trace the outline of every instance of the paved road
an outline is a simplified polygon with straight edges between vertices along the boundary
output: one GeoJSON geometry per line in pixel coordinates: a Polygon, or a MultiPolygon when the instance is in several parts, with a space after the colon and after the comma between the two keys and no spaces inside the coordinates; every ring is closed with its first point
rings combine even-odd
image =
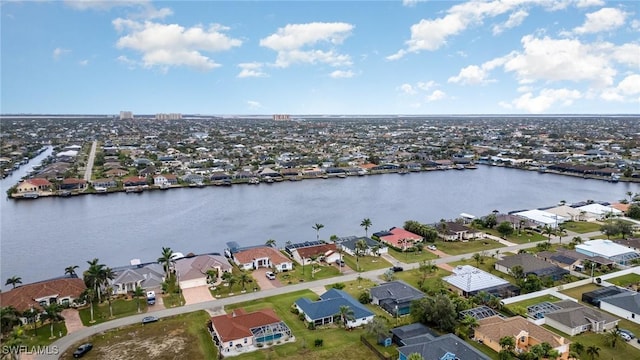
{"type": "MultiPolygon", "coordinates": [[[[163,318],[196,311],[219,308],[231,304],[283,294],[297,291],[326,286],[338,282],[344,282],[356,280],[358,276],[378,282],[387,269],[386,268],[360,273],[349,273],[336,277],[291,285],[259,291],[226,298],[216,299],[200,303],[190,304],[184,306],[154,311],[153,315],[159,318],[163,318]]],[[[143,317],[150,315],[143,313],[127,317],[116,319],[81,329],[55,341],[52,345],[57,347],[62,353],[74,344],[93,335],[120,327],[140,323],[143,317]]],[[[517,252],[521,249],[536,247],[536,242],[504,247],[492,250],[498,252],[497,254],[508,252],[517,252]]],[[[433,260],[436,265],[471,258],[472,253],[443,257],[433,260]]],[[[420,264],[416,263],[407,264],[394,259],[393,264],[401,266],[406,270],[417,269],[420,264]]],[[[564,237],[566,243],[571,238],[580,234],[571,233],[564,237]]],[[[58,356],[40,356],[36,359],[56,359],[58,356]]],[[[559,237],[551,236],[551,243],[559,243],[559,237]]],[[[583,238],[588,237],[582,234],[583,238]]]]}
{"type": "Polygon", "coordinates": [[[95,156],[97,145],[97,141],[95,140],[93,141],[86,165],[85,173],[84,176],[84,180],[88,182],[91,180],[92,173],[92,169],[94,164],[95,156]]]}

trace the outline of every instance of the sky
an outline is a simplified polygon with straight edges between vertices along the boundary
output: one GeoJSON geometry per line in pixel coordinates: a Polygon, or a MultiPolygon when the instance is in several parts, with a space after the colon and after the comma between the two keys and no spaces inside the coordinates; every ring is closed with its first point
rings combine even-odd
{"type": "Polygon", "coordinates": [[[117,114],[124,110],[139,114],[171,113],[224,115],[241,114],[407,114],[424,115],[453,114],[640,114],[640,1],[567,0],[434,1],[412,0],[378,1],[80,1],[2,1],[0,7],[1,44],[0,113],[59,114],[117,114]]]}

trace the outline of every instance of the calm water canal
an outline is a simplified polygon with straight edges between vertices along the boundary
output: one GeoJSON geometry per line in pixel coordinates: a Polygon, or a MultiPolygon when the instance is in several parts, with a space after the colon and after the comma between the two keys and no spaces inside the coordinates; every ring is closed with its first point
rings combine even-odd
{"type": "MultiPolygon", "coordinates": [[[[359,226],[363,218],[370,218],[373,224],[369,233],[400,225],[409,219],[427,223],[457,217],[462,212],[483,216],[496,209],[502,212],[555,205],[560,201],[575,202],[589,200],[615,201],[625,198],[628,191],[640,192],[639,184],[616,183],[486,166],[481,166],[476,170],[423,172],[406,175],[391,174],[340,179],[323,179],[269,184],[177,189],[131,194],[88,195],[65,198],[40,198],[36,200],[0,200],[0,263],[1,281],[15,275],[27,283],[64,274],[65,266],[79,265],[82,272],[86,267],[86,261],[96,257],[109,266],[114,267],[128,264],[130,259],[138,258],[145,262],[157,260],[163,245],[184,253],[223,252],[226,242],[235,241],[243,245],[259,244],[274,238],[281,247],[286,241],[297,242],[316,239],[316,232],[311,227],[316,223],[325,224],[319,235],[326,239],[333,234],[340,236],[364,235],[364,229],[359,226]]],[[[19,171],[15,176],[1,181],[0,188],[3,193],[22,176],[19,171]]]]}

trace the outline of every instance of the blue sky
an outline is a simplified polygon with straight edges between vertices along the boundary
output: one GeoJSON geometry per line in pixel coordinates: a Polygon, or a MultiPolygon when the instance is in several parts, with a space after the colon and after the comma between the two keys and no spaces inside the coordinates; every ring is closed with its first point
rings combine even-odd
{"type": "Polygon", "coordinates": [[[176,112],[187,114],[479,114],[640,113],[640,7],[637,1],[606,2],[599,0],[403,1],[78,1],[3,1],[1,7],[1,113],[46,113],[115,114],[124,109],[137,114],[176,112]]]}

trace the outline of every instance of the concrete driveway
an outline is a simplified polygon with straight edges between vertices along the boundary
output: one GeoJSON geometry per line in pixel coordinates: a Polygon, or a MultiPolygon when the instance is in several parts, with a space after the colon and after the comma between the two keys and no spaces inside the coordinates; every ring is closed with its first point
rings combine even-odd
{"type": "Polygon", "coordinates": [[[273,270],[265,268],[260,268],[252,271],[252,277],[254,278],[261,290],[271,289],[283,286],[278,279],[272,280],[267,279],[265,273],[273,270]]]}
{"type": "Polygon", "coordinates": [[[208,286],[198,286],[181,290],[184,297],[186,305],[199,303],[209,301],[214,299],[211,294],[209,290],[208,286]]]}
{"type": "Polygon", "coordinates": [[[64,319],[65,324],[68,334],[79,330],[83,328],[84,326],[81,321],[78,310],[74,309],[64,309],[61,313],[64,319]]]}

